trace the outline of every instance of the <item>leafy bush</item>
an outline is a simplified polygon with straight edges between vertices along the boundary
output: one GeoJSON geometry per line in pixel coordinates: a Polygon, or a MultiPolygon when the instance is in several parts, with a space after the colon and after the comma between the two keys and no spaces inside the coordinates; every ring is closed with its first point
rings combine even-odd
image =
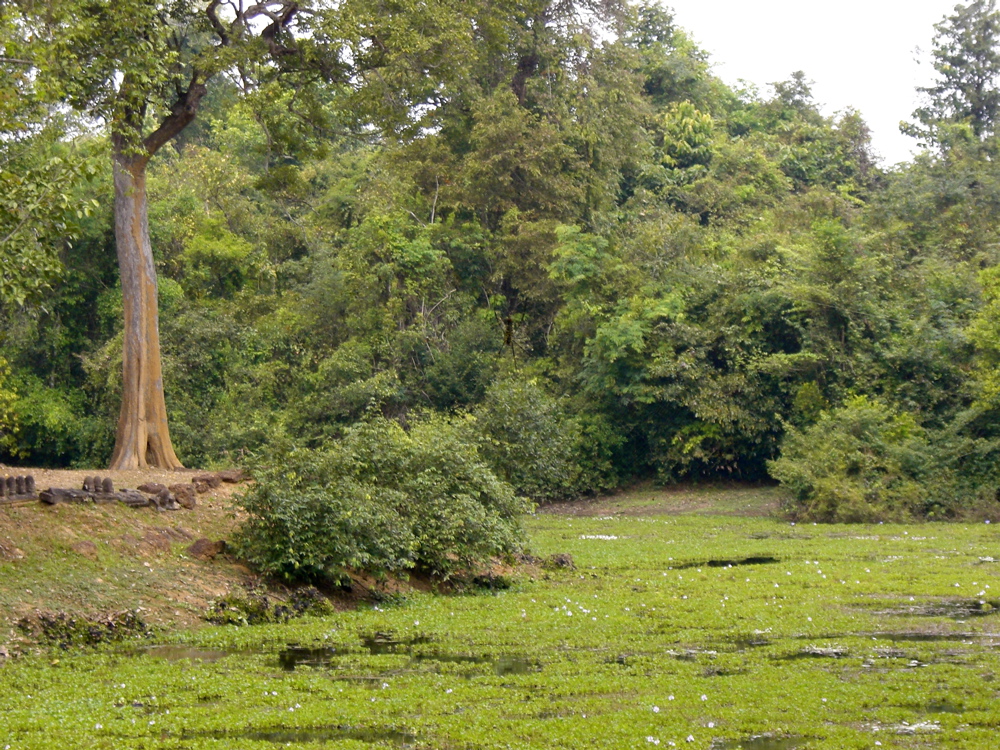
{"type": "Polygon", "coordinates": [[[476,411],[474,427],[482,452],[496,472],[514,487],[517,492],[538,500],[562,499],[577,494],[579,487],[579,468],[576,461],[576,450],[581,438],[580,427],[564,413],[558,401],[547,393],[533,380],[508,379],[497,382],[489,390],[484,401],[476,411]]]}
{"type": "Polygon", "coordinates": [[[236,539],[238,551],[262,572],[292,580],[342,580],[349,568],[382,574],[417,568],[442,577],[489,562],[491,557],[518,551],[522,540],[518,517],[531,507],[492,472],[469,439],[465,420],[433,416],[415,420],[408,430],[380,416],[348,429],[342,439],[321,450],[281,448],[259,458],[254,473],[256,482],[237,500],[248,516],[236,539]]]}
{"type": "MultiPolygon", "coordinates": [[[[17,397],[10,401],[9,414],[17,429],[16,434],[9,434],[7,441],[3,441],[2,416],[0,412],[0,453],[6,453],[33,466],[67,466],[86,461],[93,450],[101,448],[107,441],[99,421],[86,415],[86,406],[80,393],[63,388],[48,388],[34,376],[19,378],[15,386],[17,397]]],[[[0,386],[0,409],[3,408],[3,392],[0,386]]]]}
{"type": "Polygon", "coordinates": [[[848,400],[842,407],[821,413],[816,423],[803,430],[790,429],[783,442],[781,458],[768,463],[770,474],[794,492],[793,514],[805,520],[841,522],[865,522],[926,516],[930,501],[929,479],[934,475],[937,461],[923,432],[910,414],[898,412],[879,402],[860,396],[848,400]]]}

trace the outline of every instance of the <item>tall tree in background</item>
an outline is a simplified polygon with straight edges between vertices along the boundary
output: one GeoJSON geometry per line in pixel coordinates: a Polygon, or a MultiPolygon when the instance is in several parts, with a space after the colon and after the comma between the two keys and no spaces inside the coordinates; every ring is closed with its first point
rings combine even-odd
{"type": "Polygon", "coordinates": [[[158,323],[156,270],[149,235],[145,171],[152,156],[194,120],[210,79],[221,72],[239,72],[245,85],[252,80],[258,67],[268,62],[279,67],[298,67],[303,52],[291,45],[293,23],[305,4],[288,1],[261,2],[256,4],[209,2],[149,2],[145,0],[59,0],[43,3],[26,0],[17,4],[20,13],[12,26],[22,37],[25,60],[33,69],[34,84],[41,98],[70,105],[87,116],[105,121],[110,130],[114,180],[114,228],[124,304],[123,394],[111,469],[147,467],[176,468],[181,466],[170,440],[162,381],[158,323]]]}
{"type": "Polygon", "coordinates": [[[967,5],[956,5],[954,14],[945,18],[935,26],[933,65],[938,77],[933,86],[917,89],[928,97],[927,104],[913,113],[920,124],[904,126],[904,132],[938,142],[937,130],[944,123],[966,123],[979,140],[993,135],[1000,110],[1000,13],[996,9],[995,0],[977,0],[967,5]]]}

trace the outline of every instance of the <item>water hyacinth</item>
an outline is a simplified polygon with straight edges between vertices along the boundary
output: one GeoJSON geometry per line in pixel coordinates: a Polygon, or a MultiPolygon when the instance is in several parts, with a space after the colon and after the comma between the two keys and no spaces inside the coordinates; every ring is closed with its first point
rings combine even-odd
{"type": "Polygon", "coordinates": [[[984,525],[933,527],[934,540],[918,543],[897,528],[875,540],[869,529],[833,529],[787,538],[787,527],[769,519],[671,517],[669,526],[622,518],[615,527],[622,545],[594,545],[579,536],[607,530],[593,518],[564,519],[542,514],[528,521],[533,555],[572,554],[577,569],[536,571],[518,577],[509,589],[468,596],[416,591],[382,603],[321,618],[249,627],[212,627],[170,635],[194,648],[227,654],[212,661],[103,650],[57,654],[4,661],[0,674],[6,710],[0,713],[0,737],[16,750],[85,747],[112,737],[124,747],[157,744],[162,736],[178,738],[192,750],[251,745],[247,732],[271,732],[292,746],[352,741],[373,746],[474,746],[479,750],[502,750],[515,736],[524,747],[597,747],[626,750],[645,745],[710,747],[766,734],[779,743],[801,735],[803,746],[872,747],[871,708],[886,695],[901,696],[914,709],[946,701],[956,713],[940,713],[943,731],[960,726],[964,747],[991,747],[1000,710],[980,698],[983,673],[1000,671],[992,610],[980,612],[974,625],[958,624],[947,616],[913,615],[914,602],[985,601],[989,579],[978,559],[997,550],[984,525]],[[859,587],[796,574],[777,591],[763,568],[739,581],[740,571],[703,562],[778,553],[782,565],[768,570],[778,576],[822,557],[823,571],[858,579],[866,564],[872,572],[859,587]],[[287,672],[279,668],[279,652],[290,644],[322,655],[287,672]],[[824,639],[818,646],[850,655],[834,664],[832,655],[807,654],[803,637],[824,639]],[[698,563],[681,578],[661,575],[667,564],[698,563]],[[40,707],[57,712],[63,720],[44,724],[40,707]],[[311,734],[319,731],[368,733],[365,738],[311,734]],[[981,592],[976,600],[955,599],[960,591],[981,592]],[[957,647],[967,655],[959,662],[946,654],[957,647]],[[363,645],[377,636],[379,654],[363,645]],[[684,537],[684,551],[667,541],[684,537]],[[905,566],[890,559],[905,552],[905,566]]]}

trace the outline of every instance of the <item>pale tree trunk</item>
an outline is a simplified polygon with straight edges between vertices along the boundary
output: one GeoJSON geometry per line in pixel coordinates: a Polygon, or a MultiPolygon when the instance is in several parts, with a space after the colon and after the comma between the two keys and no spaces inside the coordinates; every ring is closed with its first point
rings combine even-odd
{"type": "Polygon", "coordinates": [[[146,158],[127,158],[119,152],[114,155],[114,203],[115,237],[120,271],[124,309],[124,326],[122,403],[116,434],[116,441],[110,469],[165,468],[183,468],[174,451],[169,435],[162,380],[158,325],[157,279],[149,235],[145,176],[146,158]]]}

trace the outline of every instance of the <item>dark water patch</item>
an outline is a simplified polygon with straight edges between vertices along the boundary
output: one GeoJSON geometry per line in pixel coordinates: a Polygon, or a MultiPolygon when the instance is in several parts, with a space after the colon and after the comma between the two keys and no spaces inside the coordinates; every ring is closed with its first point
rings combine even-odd
{"type": "Polygon", "coordinates": [[[846,649],[834,648],[809,647],[800,651],[776,657],[780,661],[792,661],[808,659],[837,659],[849,657],[849,653],[846,649]]]}
{"type": "MultiPolygon", "coordinates": [[[[431,663],[480,665],[499,676],[523,674],[540,671],[540,665],[525,656],[517,654],[483,655],[452,653],[439,650],[415,650],[414,646],[430,643],[431,639],[423,637],[408,640],[369,637],[362,639],[364,649],[373,655],[396,655],[408,657],[410,666],[431,663]]],[[[280,667],[289,672],[300,666],[333,668],[336,658],[356,653],[348,649],[339,649],[332,647],[312,647],[290,646],[278,654],[280,667]]],[[[359,676],[355,675],[338,678],[364,681],[377,680],[384,676],[399,674],[399,669],[373,676],[367,675],[359,676]]]]}
{"type": "Polygon", "coordinates": [[[682,570],[686,569],[707,567],[714,568],[726,568],[757,565],[771,564],[780,562],[779,558],[767,556],[760,556],[737,559],[714,559],[702,562],[690,562],[672,566],[672,569],[682,570]]]}
{"type": "Polygon", "coordinates": [[[388,679],[393,678],[406,673],[405,671],[380,672],[375,675],[360,675],[354,674],[334,675],[329,678],[334,681],[367,685],[377,687],[383,683],[388,679]]]}
{"type": "Polygon", "coordinates": [[[292,646],[278,653],[279,664],[284,671],[293,671],[298,666],[304,666],[321,667],[328,666],[337,653],[335,648],[292,646]]]}
{"type": "MultiPolygon", "coordinates": [[[[425,652],[413,655],[413,661],[418,663],[427,662],[435,662],[445,664],[460,664],[483,665],[498,676],[503,676],[525,674],[540,671],[541,667],[535,662],[522,655],[510,654],[495,656],[455,654],[440,652],[425,652]]],[[[473,673],[466,676],[473,677],[473,673]]]]}
{"type": "Polygon", "coordinates": [[[494,671],[497,676],[520,675],[541,671],[541,665],[522,656],[510,655],[502,655],[496,659],[494,666],[494,671]]]}
{"type": "Polygon", "coordinates": [[[992,634],[959,633],[955,632],[946,633],[940,632],[900,632],[898,633],[872,633],[872,637],[881,640],[885,640],[895,643],[922,643],[945,642],[956,642],[971,643],[985,638],[1000,637],[992,634]]]}
{"type": "Polygon", "coordinates": [[[767,734],[739,740],[721,741],[714,741],[711,746],[711,750],[795,750],[803,745],[806,738],[798,735],[780,737],[767,734]]]}
{"type": "Polygon", "coordinates": [[[742,668],[729,668],[716,666],[712,665],[704,668],[702,671],[702,676],[706,678],[719,677],[725,677],[743,674],[745,674],[747,670],[742,668]]]}
{"type": "Polygon", "coordinates": [[[485,664],[492,663],[493,659],[487,656],[481,656],[461,654],[453,654],[435,651],[416,654],[412,657],[415,662],[432,662],[458,664],[485,664]]]}
{"type": "Polygon", "coordinates": [[[232,650],[211,649],[186,645],[173,645],[168,644],[145,647],[133,652],[138,655],[145,655],[166,660],[171,662],[184,660],[199,661],[211,663],[240,652],[232,650]]]}
{"type": "Polygon", "coordinates": [[[739,638],[729,641],[733,646],[735,651],[745,651],[756,648],[766,647],[772,645],[772,640],[763,637],[755,636],[748,636],[750,637],[739,638]]]}
{"type": "Polygon", "coordinates": [[[411,655],[415,645],[423,645],[432,643],[432,639],[428,636],[418,636],[407,639],[397,639],[390,635],[378,633],[361,637],[361,643],[363,648],[373,655],[385,655],[398,654],[411,655]]]}
{"type": "Polygon", "coordinates": [[[731,645],[733,650],[737,652],[773,646],[785,641],[793,641],[815,643],[820,642],[835,643],[855,639],[861,641],[887,641],[891,643],[919,643],[952,642],[970,645],[976,644],[994,648],[1000,648],[1000,633],[983,633],[963,631],[908,631],[897,631],[837,632],[798,634],[741,637],[719,642],[720,646],[731,645]]]}
{"type": "Polygon", "coordinates": [[[988,601],[976,599],[964,599],[929,602],[922,602],[903,605],[886,609],[878,609],[877,614],[892,616],[936,617],[945,617],[955,620],[963,621],[968,619],[996,615],[1000,610],[1000,601],[988,601]]]}
{"type": "Polygon", "coordinates": [[[224,740],[247,740],[285,745],[292,744],[353,740],[368,743],[388,742],[401,747],[411,746],[416,740],[415,735],[402,731],[386,729],[370,729],[337,725],[333,726],[300,728],[296,727],[276,727],[264,729],[232,731],[184,732],[182,739],[202,738],[224,740]]]}
{"type": "Polygon", "coordinates": [[[931,701],[924,707],[927,712],[933,714],[963,714],[965,709],[961,706],[946,700],[931,701]]]}

